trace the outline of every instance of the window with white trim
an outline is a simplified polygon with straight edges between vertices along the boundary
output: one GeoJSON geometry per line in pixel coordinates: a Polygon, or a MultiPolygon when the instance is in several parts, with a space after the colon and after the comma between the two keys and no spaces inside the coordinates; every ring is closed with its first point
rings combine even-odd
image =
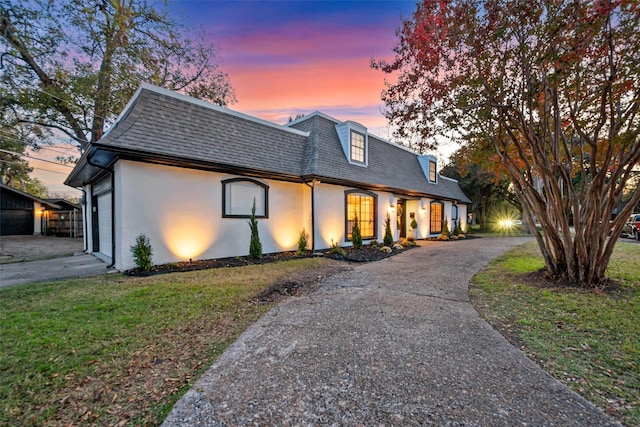
{"type": "Polygon", "coordinates": [[[435,183],[437,179],[437,163],[434,161],[429,161],[429,181],[435,183]]]}
{"type": "Polygon", "coordinates": [[[366,163],[366,155],[365,136],[362,134],[351,130],[350,145],[350,153],[351,161],[362,163],[366,163]]]}
{"type": "Polygon", "coordinates": [[[255,216],[259,218],[268,218],[268,192],[269,186],[256,180],[245,178],[234,178],[222,181],[223,211],[223,217],[238,218],[249,218],[255,200],[255,216]]]}

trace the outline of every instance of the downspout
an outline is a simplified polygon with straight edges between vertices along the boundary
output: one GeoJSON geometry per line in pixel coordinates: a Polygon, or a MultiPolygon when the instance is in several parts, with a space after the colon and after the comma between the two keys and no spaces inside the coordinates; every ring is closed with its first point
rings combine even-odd
{"type": "Polygon", "coordinates": [[[91,162],[91,157],[87,155],[87,163],[92,166],[96,167],[109,172],[111,179],[111,204],[112,202],[111,211],[111,233],[112,243],[111,247],[112,251],[112,262],[105,268],[111,268],[115,266],[115,253],[116,249],[115,228],[115,180],[113,171],[109,168],[96,164],[91,162]]]}

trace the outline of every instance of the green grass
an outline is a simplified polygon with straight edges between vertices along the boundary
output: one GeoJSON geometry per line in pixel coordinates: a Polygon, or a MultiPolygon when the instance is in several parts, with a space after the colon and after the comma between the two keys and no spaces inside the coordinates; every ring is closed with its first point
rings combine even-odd
{"type": "Polygon", "coordinates": [[[84,424],[113,425],[157,425],[189,385],[237,336],[273,305],[255,303],[254,297],[271,284],[291,274],[323,267],[325,259],[309,258],[298,260],[236,268],[227,268],[135,278],[118,275],[5,288],[0,293],[0,425],[75,425],[84,424]]]}
{"type": "Polygon", "coordinates": [[[487,320],[555,377],[626,425],[640,425],[640,270],[637,265],[640,258],[640,245],[618,243],[608,270],[608,276],[620,284],[619,289],[598,291],[543,286],[528,274],[544,266],[536,243],[530,243],[509,251],[475,276],[470,287],[471,299],[478,310],[487,320]]]}

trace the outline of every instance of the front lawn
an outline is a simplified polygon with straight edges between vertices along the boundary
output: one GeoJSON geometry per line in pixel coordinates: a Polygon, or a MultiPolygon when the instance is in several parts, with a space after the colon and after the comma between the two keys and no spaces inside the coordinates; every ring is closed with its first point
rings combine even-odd
{"type": "Polygon", "coordinates": [[[596,291],[554,287],[533,273],[544,266],[537,244],[533,242],[512,250],[492,262],[489,266],[474,277],[470,286],[470,298],[482,316],[515,345],[536,361],[552,375],[626,425],[640,425],[640,271],[638,267],[640,258],[640,245],[618,243],[608,270],[608,276],[618,282],[619,288],[596,291]]]}
{"type": "Polygon", "coordinates": [[[272,303],[258,302],[255,297],[276,283],[276,289],[286,289],[291,277],[303,280],[317,279],[318,275],[328,274],[333,261],[321,258],[306,258],[284,262],[143,277],[129,277],[113,274],[100,277],[12,287],[0,290],[0,425],[155,425],[162,421],[173,405],[196,377],[244,330],[272,307],[272,303]]]}

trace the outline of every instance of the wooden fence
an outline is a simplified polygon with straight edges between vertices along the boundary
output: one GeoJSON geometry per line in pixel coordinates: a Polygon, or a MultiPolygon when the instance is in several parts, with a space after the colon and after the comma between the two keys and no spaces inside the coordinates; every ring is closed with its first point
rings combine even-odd
{"type": "Polygon", "coordinates": [[[84,234],[83,219],[81,210],[77,209],[65,211],[45,211],[43,217],[43,227],[42,229],[46,235],[53,235],[61,237],[81,238],[84,234]]]}

